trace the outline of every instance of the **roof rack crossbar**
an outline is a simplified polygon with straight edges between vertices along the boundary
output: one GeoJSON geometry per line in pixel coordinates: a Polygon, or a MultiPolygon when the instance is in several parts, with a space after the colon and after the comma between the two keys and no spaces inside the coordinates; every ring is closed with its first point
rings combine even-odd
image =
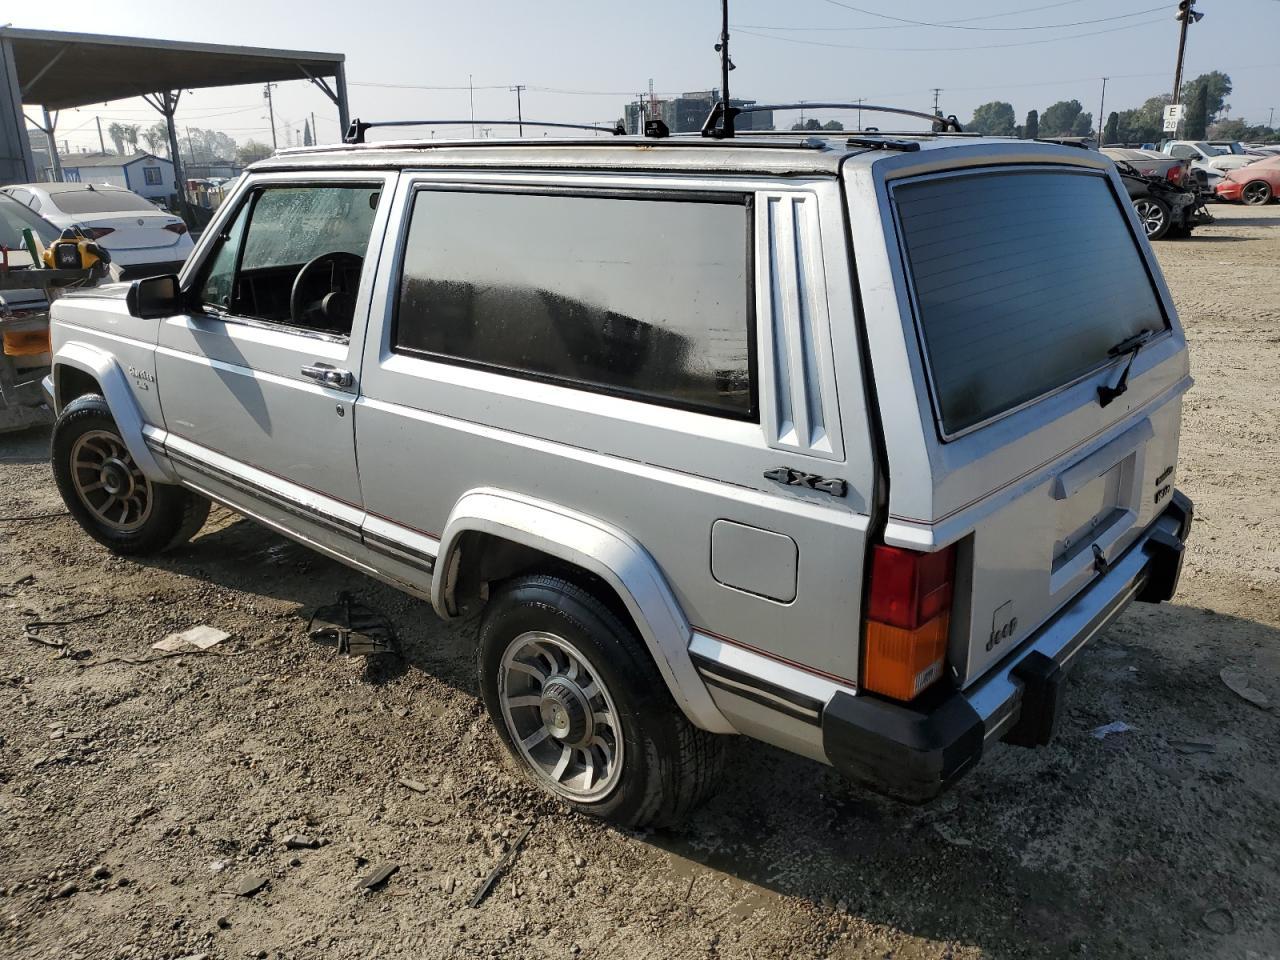
{"type": "Polygon", "coordinates": [[[491,126],[515,126],[519,125],[552,128],[586,130],[610,134],[616,136],[623,135],[627,132],[621,123],[611,127],[598,125],[526,120],[478,120],[465,119],[434,120],[364,121],[354,118],[342,140],[349,144],[361,144],[365,142],[365,132],[371,128],[422,126],[459,126],[468,125],[491,126]]]}
{"type": "Polygon", "coordinates": [[[734,135],[732,119],[740,114],[773,111],[812,109],[844,109],[896,114],[929,121],[936,132],[946,132],[963,133],[963,129],[955,115],[944,116],[902,108],[852,102],[818,102],[811,101],[788,103],[753,103],[740,106],[726,106],[720,101],[714,105],[702,127],[702,136],[721,138],[734,135]]]}

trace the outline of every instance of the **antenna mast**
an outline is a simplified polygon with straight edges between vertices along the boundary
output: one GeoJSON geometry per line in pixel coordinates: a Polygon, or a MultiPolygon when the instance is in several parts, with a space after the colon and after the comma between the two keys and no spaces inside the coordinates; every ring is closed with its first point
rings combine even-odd
{"type": "Polygon", "coordinates": [[[720,54],[721,60],[722,85],[721,92],[721,111],[722,123],[720,136],[731,137],[735,136],[734,117],[730,109],[729,74],[734,67],[729,55],[729,0],[721,0],[722,12],[722,28],[720,41],[715,48],[720,54]]]}

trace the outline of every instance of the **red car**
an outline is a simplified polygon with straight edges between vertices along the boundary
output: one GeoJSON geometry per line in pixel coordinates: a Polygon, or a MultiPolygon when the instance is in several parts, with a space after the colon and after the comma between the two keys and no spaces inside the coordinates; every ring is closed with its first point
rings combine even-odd
{"type": "Polygon", "coordinates": [[[1229,171],[1217,185],[1215,191],[1220,200],[1239,201],[1249,205],[1264,205],[1280,194],[1280,155],[1251,163],[1243,167],[1229,171]]]}

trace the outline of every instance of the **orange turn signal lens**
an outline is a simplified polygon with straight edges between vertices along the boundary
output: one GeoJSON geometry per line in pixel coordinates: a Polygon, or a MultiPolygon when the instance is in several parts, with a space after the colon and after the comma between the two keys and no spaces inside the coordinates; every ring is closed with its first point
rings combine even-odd
{"type": "Polygon", "coordinates": [[[942,676],[947,646],[950,616],[948,611],[911,630],[872,621],[866,622],[864,632],[865,654],[862,686],[866,690],[904,701],[911,700],[942,676]]]}
{"type": "Polygon", "coordinates": [[[48,330],[40,331],[11,331],[3,333],[3,353],[8,356],[35,356],[51,352],[51,344],[50,335],[48,330]]]}

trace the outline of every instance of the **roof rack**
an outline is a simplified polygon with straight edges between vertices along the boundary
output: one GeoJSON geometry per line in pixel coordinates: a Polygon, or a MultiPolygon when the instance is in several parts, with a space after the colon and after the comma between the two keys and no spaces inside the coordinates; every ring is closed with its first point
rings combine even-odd
{"type": "Polygon", "coordinates": [[[548,128],[587,130],[597,132],[608,133],[615,136],[623,135],[627,132],[621,123],[611,127],[597,125],[525,120],[432,120],[364,121],[354,118],[342,140],[349,144],[364,144],[366,131],[373,128],[419,126],[457,126],[466,125],[497,126],[530,126],[548,128]]]}
{"type": "Polygon", "coordinates": [[[734,119],[741,114],[787,110],[818,109],[844,109],[896,114],[929,121],[934,132],[964,133],[963,129],[955,115],[944,116],[906,109],[853,102],[805,102],[765,104],[753,103],[740,106],[726,106],[725,101],[719,101],[712,108],[701,130],[702,136],[720,138],[735,136],[734,119]]]}

